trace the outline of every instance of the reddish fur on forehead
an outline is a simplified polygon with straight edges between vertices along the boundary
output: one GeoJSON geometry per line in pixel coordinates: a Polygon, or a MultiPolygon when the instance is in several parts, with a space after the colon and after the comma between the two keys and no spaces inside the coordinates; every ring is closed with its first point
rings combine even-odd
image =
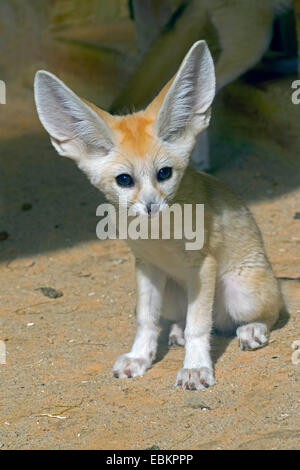
{"type": "Polygon", "coordinates": [[[133,152],[134,155],[145,156],[155,144],[155,138],[153,125],[166,95],[170,87],[174,80],[175,76],[162,88],[160,92],[144,111],[121,117],[116,117],[114,122],[110,123],[110,127],[121,134],[120,144],[122,145],[122,148],[127,147],[129,151],[133,152]]]}
{"type": "Polygon", "coordinates": [[[148,154],[155,143],[155,139],[152,128],[153,120],[144,113],[142,112],[117,118],[115,120],[110,126],[116,133],[123,152],[129,152],[130,155],[135,156],[143,157],[148,154]]]}

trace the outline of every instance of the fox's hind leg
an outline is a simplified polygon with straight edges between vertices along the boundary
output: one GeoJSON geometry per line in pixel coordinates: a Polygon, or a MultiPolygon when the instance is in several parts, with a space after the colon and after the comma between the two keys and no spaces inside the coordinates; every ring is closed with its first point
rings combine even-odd
{"type": "Polygon", "coordinates": [[[260,348],[267,344],[270,330],[276,321],[283,304],[279,286],[269,266],[256,268],[251,266],[250,268],[244,267],[237,271],[225,274],[219,282],[216,293],[215,310],[214,320],[216,328],[223,330],[236,328],[236,333],[239,341],[239,345],[242,350],[250,350],[260,348]]]}
{"type": "Polygon", "coordinates": [[[184,346],[185,342],[184,338],[184,334],[185,322],[177,322],[172,325],[169,335],[169,343],[168,341],[169,346],[176,345],[184,346]]]}
{"type": "Polygon", "coordinates": [[[185,291],[173,280],[169,279],[166,284],[162,313],[163,317],[174,322],[170,330],[169,337],[169,345],[173,345],[175,344],[183,346],[185,342],[184,337],[185,320],[187,309],[187,297],[185,291]]]}

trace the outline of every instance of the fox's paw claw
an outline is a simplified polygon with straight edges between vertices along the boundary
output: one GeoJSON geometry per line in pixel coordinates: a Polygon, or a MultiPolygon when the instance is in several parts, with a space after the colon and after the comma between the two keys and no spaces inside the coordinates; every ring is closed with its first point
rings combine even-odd
{"type": "Polygon", "coordinates": [[[149,362],[144,359],[140,358],[133,358],[126,354],[122,354],[117,360],[114,365],[113,369],[113,373],[114,377],[119,378],[131,378],[141,376],[143,376],[150,365],[149,362]]]}
{"type": "Polygon", "coordinates": [[[252,323],[238,327],[236,331],[240,348],[245,351],[250,350],[254,350],[260,348],[264,346],[268,343],[268,330],[266,325],[262,323],[252,323]]]}
{"type": "Polygon", "coordinates": [[[185,390],[201,390],[215,384],[214,374],[212,369],[205,367],[197,369],[188,369],[182,368],[178,373],[176,382],[174,386],[181,386],[185,390]]]}

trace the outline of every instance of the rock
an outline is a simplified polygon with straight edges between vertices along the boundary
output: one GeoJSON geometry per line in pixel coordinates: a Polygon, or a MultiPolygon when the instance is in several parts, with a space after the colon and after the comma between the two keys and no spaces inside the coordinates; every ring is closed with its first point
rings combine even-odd
{"type": "Polygon", "coordinates": [[[63,296],[63,292],[55,289],[51,287],[41,287],[37,289],[40,290],[44,296],[48,297],[53,299],[58,298],[63,296]]]}

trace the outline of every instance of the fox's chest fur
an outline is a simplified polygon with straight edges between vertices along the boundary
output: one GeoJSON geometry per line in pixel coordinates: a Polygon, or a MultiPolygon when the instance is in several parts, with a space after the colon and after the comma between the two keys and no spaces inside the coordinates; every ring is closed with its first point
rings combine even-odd
{"type": "Polygon", "coordinates": [[[150,240],[129,240],[128,243],[136,258],[142,261],[150,262],[167,274],[169,278],[174,280],[184,287],[186,286],[187,273],[189,269],[189,263],[186,256],[182,240],[150,240]]]}

